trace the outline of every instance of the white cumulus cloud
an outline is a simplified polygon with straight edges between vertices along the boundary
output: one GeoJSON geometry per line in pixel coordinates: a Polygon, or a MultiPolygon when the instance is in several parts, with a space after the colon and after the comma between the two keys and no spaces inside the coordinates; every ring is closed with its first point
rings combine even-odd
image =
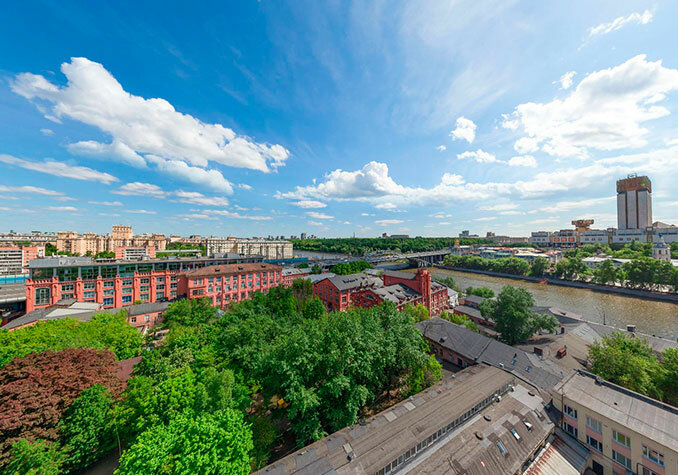
{"type": "Polygon", "coordinates": [[[318,208],[324,208],[328,205],[324,203],[319,201],[313,200],[301,200],[296,202],[292,203],[293,205],[298,207],[301,208],[309,209],[318,208]]]}
{"type": "Polygon", "coordinates": [[[477,126],[473,121],[462,116],[456,119],[456,129],[450,132],[450,136],[455,140],[465,140],[469,143],[473,143],[475,137],[475,133],[477,126]]]}
{"type": "Polygon", "coordinates": [[[334,216],[332,216],[327,214],[314,211],[309,211],[305,214],[312,218],[317,219],[334,219],[334,216]]]}
{"type": "Polygon", "coordinates": [[[398,224],[405,222],[403,220],[393,219],[386,219],[382,220],[376,220],[375,223],[381,226],[384,226],[398,224]]]}
{"type": "Polygon", "coordinates": [[[535,168],[537,165],[537,161],[533,156],[529,155],[522,156],[516,156],[509,159],[508,164],[509,166],[518,167],[530,167],[535,168]]]}
{"type": "Polygon", "coordinates": [[[512,114],[505,117],[503,126],[512,128],[517,121],[528,137],[541,144],[542,150],[554,156],[576,156],[585,157],[589,155],[589,149],[609,151],[646,145],[649,131],[643,124],[648,121],[669,115],[669,109],[657,104],[665,99],[667,93],[678,90],[678,69],[665,68],[660,61],[647,61],[645,55],[638,55],[615,67],[594,72],[585,77],[566,98],[544,103],[526,103],[518,105],[512,114]]]}
{"type": "Polygon", "coordinates": [[[576,71],[570,71],[565,73],[561,76],[557,82],[560,83],[560,87],[564,90],[568,89],[572,86],[573,82],[573,77],[577,74],[576,71]]]}
{"type": "Polygon", "coordinates": [[[444,145],[440,145],[436,147],[436,150],[441,151],[441,152],[446,150],[446,146],[444,145]]]}
{"type": "Polygon", "coordinates": [[[492,163],[497,162],[496,156],[490,153],[486,152],[481,149],[474,151],[466,151],[457,155],[458,160],[470,158],[479,163],[492,163]]]}

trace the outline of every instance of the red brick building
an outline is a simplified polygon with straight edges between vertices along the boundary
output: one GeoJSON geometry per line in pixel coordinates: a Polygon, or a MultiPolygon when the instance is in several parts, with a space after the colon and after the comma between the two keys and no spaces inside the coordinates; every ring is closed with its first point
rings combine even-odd
{"type": "Polygon", "coordinates": [[[310,268],[284,268],[282,271],[283,284],[285,288],[291,287],[295,279],[301,279],[305,278],[309,276],[311,272],[310,268]]]}
{"type": "Polygon", "coordinates": [[[218,265],[197,269],[183,273],[178,276],[178,295],[190,299],[205,298],[209,299],[212,305],[224,308],[235,302],[250,299],[253,293],[258,291],[265,293],[271,288],[279,285],[283,282],[282,275],[282,267],[277,265],[261,263],[243,263],[239,264],[218,265]]]}
{"type": "Polygon", "coordinates": [[[429,271],[421,269],[416,274],[403,272],[384,271],[381,278],[364,274],[357,274],[329,277],[314,283],[314,292],[323,302],[328,310],[344,311],[351,305],[368,308],[386,301],[394,302],[399,310],[409,303],[414,305],[421,304],[426,306],[429,310],[430,315],[437,315],[447,308],[449,300],[446,287],[431,280],[429,271]]]}
{"type": "Polygon", "coordinates": [[[486,299],[482,297],[473,295],[468,295],[459,299],[460,305],[455,307],[453,311],[454,314],[465,316],[478,324],[493,327],[495,326],[495,322],[491,319],[485,319],[482,315],[480,309],[480,305],[486,299]]]}

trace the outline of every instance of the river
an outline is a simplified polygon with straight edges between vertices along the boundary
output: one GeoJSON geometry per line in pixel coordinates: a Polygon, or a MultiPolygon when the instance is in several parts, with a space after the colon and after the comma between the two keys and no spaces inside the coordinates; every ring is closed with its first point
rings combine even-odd
{"type": "Polygon", "coordinates": [[[584,319],[626,329],[626,324],[634,324],[639,332],[675,339],[678,338],[678,304],[648,300],[637,298],[553,285],[546,285],[518,280],[435,268],[428,268],[434,278],[453,277],[460,288],[475,287],[488,287],[498,293],[505,284],[524,288],[532,294],[537,306],[553,306],[582,315],[584,319]]]}
{"type": "Polygon", "coordinates": [[[294,252],[295,256],[300,257],[307,257],[310,259],[340,259],[348,257],[348,254],[331,253],[315,251],[311,251],[299,250],[295,249],[294,252]]]}

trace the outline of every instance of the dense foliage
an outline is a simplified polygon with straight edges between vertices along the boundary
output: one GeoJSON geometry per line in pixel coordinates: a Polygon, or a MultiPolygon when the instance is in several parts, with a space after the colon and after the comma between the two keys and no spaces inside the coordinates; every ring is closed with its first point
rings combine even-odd
{"type": "Polygon", "coordinates": [[[366,269],[372,268],[372,265],[370,263],[361,260],[361,261],[348,262],[337,264],[331,267],[330,272],[334,273],[338,275],[345,275],[357,273],[361,272],[366,269]]]}
{"type": "Polygon", "coordinates": [[[509,286],[505,286],[495,300],[486,300],[482,302],[480,307],[482,316],[487,319],[493,319],[503,341],[511,345],[516,344],[525,340],[540,330],[553,331],[559,322],[551,315],[535,313],[530,308],[535,305],[531,295],[526,289],[509,286]]]}
{"type": "Polygon", "coordinates": [[[645,340],[638,338],[630,338],[620,332],[613,332],[591,346],[588,355],[591,362],[591,371],[607,380],[635,391],[669,403],[678,407],[678,348],[669,348],[664,351],[659,359],[645,340]]]}
{"type": "Polygon", "coordinates": [[[328,252],[357,255],[362,255],[369,252],[390,251],[406,253],[438,250],[454,246],[457,240],[461,245],[480,244],[490,244],[490,240],[474,238],[454,238],[446,237],[432,238],[416,237],[414,238],[347,238],[294,240],[293,244],[296,249],[321,252],[328,252]]]}
{"type": "Polygon", "coordinates": [[[39,322],[32,326],[12,331],[0,330],[0,368],[15,358],[47,350],[59,350],[69,348],[89,348],[108,349],[113,352],[118,359],[126,359],[138,355],[142,338],[138,331],[127,324],[125,312],[121,312],[116,314],[102,313],[94,315],[90,321],[84,322],[68,319],[39,322]]]}
{"type": "Polygon", "coordinates": [[[442,318],[458,325],[462,325],[468,329],[476,332],[480,332],[479,328],[476,323],[465,315],[460,315],[452,313],[444,312],[439,316],[442,318]]]}
{"type": "Polygon", "coordinates": [[[189,413],[182,413],[171,419],[170,423],[155,425],[141,434],[130,448],[126,450],[120,460],[120,465],[115,474],[142,474],[147,473],[170,474],[200,473],[229,474],[246,474],[250,472],[249,453],[253,447],[251,430],[243,422],[243,413],[230,409],[210,413],[202,413],[196,416],[189,413]]]}
{"type": "Polygon", "coordinates": [[[488,259],[477,256],[469,255],[459,256],[450,254],[444,257],[444,264],[449,266],[463,268],[489,271],[515,275],[528,275],[530,271],[530,265],[523,259],[513,257],[493,259],[488,259]]]}
{"type": "MultiPolygon", "coordinates": [[[[9,446],[23,438],[30,440],[42,439],[53,442],[59,441],[60,435],[57,426],[71,404],[80,397],[83,391],[97,384],[102,385],[112,395],[117,396],[122,390],[122,383],[116,374],[117,368],[114,355],[106,350],[84,349],[66,349],[58,352],[46,351],[15,359],[0,369],[0,405],[3,409],[0,413],[0,453],[7,457],[9,446]]],[[[0,455],[0,464],[4,464],[8,461],[0,455]]],[[[67,427],[72,427],[71,423],[66,423],[67,427]]]]}
{"type": "Polygon", "coordinates": [[[204,300],[180,301],[170,305],[163,324],[170,330],[160,343],[148,336],[147,347],[126,386],[116,375],[115,355],[103,349],[67,349],[55,353],[46,350],[71,346],[111,348],[120,356],[138,355],[141,337],[128,337],[117,316],[99,316],[86,324],[72,321],[53,322],[2,334],[2,356],[6,364],[0,371],[0,403],[5,409],[0,417],[2,463],[18,472],[57,474],[82,470],[114,449],[123,451],[118,473],[248,473],[267,464],[274,446],[296,442],[299,446],[353,423],[386,398],[390,403],[422,390],[442,377],[440,364],[428,354],[428,347],[412,322],[429,317],[425,306],[410,307],[399,313],[393,304],[328,314],[307,280],[296,280],[290,288],[275,287],[266,295],[256,292],[251,300],[235,304],[226,312],[218,311],[204,300]]]}
{"type": "Polygon", "coordinates": [[[474,288],[470,286],[465,289],[465,293],[468,295],[473,295],[485,298],[492,298],[496,295],[493,290],[487,287],[478,287],[474,288]]]}

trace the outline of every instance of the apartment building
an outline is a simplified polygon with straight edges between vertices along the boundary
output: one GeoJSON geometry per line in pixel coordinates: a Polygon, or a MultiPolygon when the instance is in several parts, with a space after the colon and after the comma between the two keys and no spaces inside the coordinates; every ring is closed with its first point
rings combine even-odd
{"type": "Polygon", "coordinates": [[[584,371],[576,371],[553,389],[553,404],[562,413],[561,422],[562,429],[590,449],[592,455],[589,461],[589,467],[595,474],[616,474],[661,475],[678,474],[678,409],[606,381],[584,371]]]}
{"type": "Polygon", "coordinates": [[[165,250],[166,246],[166,239],[164,235],[160,234],[151,234],[133,235],[132,226],[114,225],[111,234],[101,235],[94,233],[86,233],[80,234],[71,231],[67,232],[57,232],[56,244],[57,251],[62,252],[63,251],[78,255],[95,254],[102,252],[114,252],[117,247],[153,247],[157,250],[165,250]]]}
{"type": "Polygon", "coordinates": [[[69,257],[38,259],[29,263],[29,277],[26,281],[26,312],[56,304],[59,300],[72,298],[78,301],[102,303],[104,308],[118,308],[137,302],[147,303],[175,299],[178,295],[178,275],[184,272],[210,266],[261,262],[261,257],[247,257],[229,255],[219,258],[165,258],[136,261],[95,261],[86,257],[69,257]]]}
{"type": "Polygon", "coordinates": [[[115,258],[118,260],[138,260],[148,258],[156,258],[156,248],[152,246],[116,246],[115,251],[115,258]]]}
{"type": "Polygon", "coordinates": [[[293,246],[290,241],[261,239],[241,239],[232,237],[224,238],[218,238],[212,237],[205,239],[206,252],[209,256],[222,253],[237,253],[246,256],[263,256],[264,259],[289,259],[293,257],[293,246]]]}
{"type": "Polygon", "coordinates": [[[258,262],[260,263],[250,263],[215,265],[184,272],[178,276],[178,295],[190,299],[207,298],[213,306],[225,308],[234,303],[250,299],[255,292],[267,293],[270,288],[275,287],[283,283],[282,266],[258,262]]]}
{"type": "Polygon", "coordinates": [[[28,272],[26,268],[30,260],[39,258],[44,256],[45,246],[0,246],[0,276],[24,274],[28,272]]]}

